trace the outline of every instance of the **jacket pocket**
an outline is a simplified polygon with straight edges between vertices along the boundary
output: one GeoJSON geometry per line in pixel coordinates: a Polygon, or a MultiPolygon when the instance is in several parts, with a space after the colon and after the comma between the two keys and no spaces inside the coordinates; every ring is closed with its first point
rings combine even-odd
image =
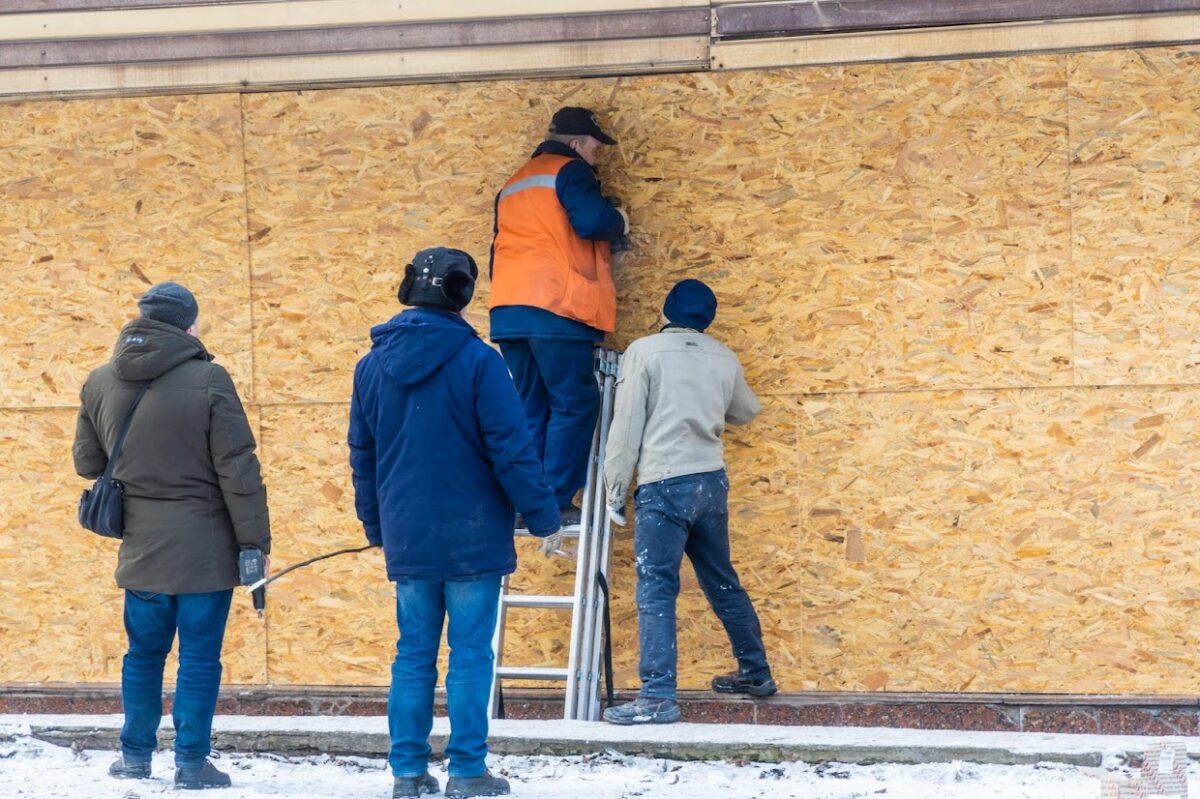
{"type": "Polygon", "coordinates": [[[598,280],[591,279],[573,270],[568,270],[562,303],[563,309],[570,317],[593,324],[599,312],[600,289],[598,280]]]}

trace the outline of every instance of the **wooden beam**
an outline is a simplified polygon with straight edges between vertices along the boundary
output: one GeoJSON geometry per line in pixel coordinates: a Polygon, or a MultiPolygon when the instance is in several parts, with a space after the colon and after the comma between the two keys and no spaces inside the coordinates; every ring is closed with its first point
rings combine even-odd
{"type": "Polygon", "coordinates": [[[707,69],[708,37],[674,37],[670,38],[461,48],[443,48],[409,51],[196,62],[0,70],[0,100],[96,95],[172,94],[217,91],[248,91],[421,82],[428,83],[513,76],[585,76],[707,69]]]}
{"type": "Polygon", "coordinates": [[[0,48],[0,68],[67,66],[283,56],[406,50],[425,48],[668,37],[673,36],[707,36],[710,31],[709,11],[701,9],[669,9],[660,11],[495,20],[422,23],[383,26],[250,32],[39,42],[12,42],[0,48]]]}
{"type": "Polygon", "coordinates": [[[719,70],[978,57],[1036,52],[1165,45],[1200,42],[1200,13],[1062,21],[850,34],[826,34],[808,37],[714,42],[711,48],[712,68],[719,70]]]}
{"type": "MultiPolygon", "coordinates": [[[[0,10],[0,15],[16,13],[41,12],[55,12],[85,10],[104,10],[177,6],[215,5],[243,3],[247,0],[3,0],[0,10]]],[[[274,2],[285,2],[288,0],[274,0],[274,2]]]]}
{"type": "Polygon", "coordinates": [[[1175,13],[1200,10],[1200,0],[848,0],[818,3],[809,2],[777,2],[718,6],[715,10],[715,34],[721,38],[802,35],[818,33],[908,28],[1141,14],[1175,13]]]}
{"type": "MultiPolygon", "coordinates": [[[[80,39],[282,29],[319,28],[426,21],[561,15],[564,5],[560,0],[511,0],[495,5],[448,0],[292,0],[288,2],[249,2],[233,8],[226,5],[95,11],[78,11],[5,15],[0,30],[0,41],[80,39]],[[485,13],[493,7],[498,13],[485,13]]],[[[570,0],[570,13],[601,13],[697,6],[697,0],[570,0]]]]}

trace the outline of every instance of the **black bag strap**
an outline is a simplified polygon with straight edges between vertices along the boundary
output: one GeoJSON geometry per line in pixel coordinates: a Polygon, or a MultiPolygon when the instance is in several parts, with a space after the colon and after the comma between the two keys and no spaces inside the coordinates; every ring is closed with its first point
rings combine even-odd
{"type": "Polygon", "coordinates": [[[103,474],[103,479],[110,480],[116,463],[120,455],[134,414],[150,384],[146,382],[141,388],[124,420],[119,430],[103,474]]]}

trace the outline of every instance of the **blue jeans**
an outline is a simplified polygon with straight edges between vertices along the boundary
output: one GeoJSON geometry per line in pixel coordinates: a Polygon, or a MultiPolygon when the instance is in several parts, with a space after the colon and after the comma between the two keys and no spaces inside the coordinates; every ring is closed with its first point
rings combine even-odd
{"type": "Polygon", "coordinates": [[[499,341],[501,352],[511,373],[529,420],[536,449],[541,457],[545,474],[561,509],[570,504],[576,492],[585,485],[588,455],[599,412],[600,393],[593,369],[594,343],[590,341],[545,338],[499,341]]]}
{"type": "Polygon", "coordinates": [[[157,731],[163,712],[162,686],[165,661],[179,630],[179,661],[172,717],[176,731],[175,750],[177,767],[201,766],[211,752],[211,731],[222,671],[220,656],[233,590],[215,592],[175,595],[128,590],[125,595],[124,622],[129,642],[122,669],[122,701],[125,719],[120,738],[123,755],[129,760],[148,761],[157,747],[157,731]]]}
{"type": "Polygon", "coordinates": [[[674,699],[676,695],[677,644],[676,639],[676,601],[680,586],[679,575],[683,554],[687,554],[705,596],[723,624],[741,671],[755,679],[770,676],[758,617],[730,561],[727,501],[729,484],[724,470],[712,472],[683,476],[641,485],[635,495],[635,554],[640,655],[639,676],[643,684],[639,696],[648,699],[674,699]]]}
{"type": "Polygon", "coordinates": [[[449,616],[447,635],[450,650],[446,689],[451,732],[446,749],[450,776],[469,777],[481,775],[486,769],[488,722],[487,710],[493,678],[492,638],[496,624],[501,577],[496,576],[464,581],[404,580],[396,582],[398,638],[388,702],[388,717],[391,745],[388,761],[396,777],[413,777],[426,773],[431,752],[428,740],[432,727],[438,651],[445,617],[449,616]]]}

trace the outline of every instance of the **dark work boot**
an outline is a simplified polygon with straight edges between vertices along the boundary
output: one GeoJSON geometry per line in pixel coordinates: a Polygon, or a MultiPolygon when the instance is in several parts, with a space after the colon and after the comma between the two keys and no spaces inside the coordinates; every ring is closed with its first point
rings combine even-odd
{"type": "Polygon", "coordinates": [[[119,779],[147,779],[151,777],[151,763],[150,759],[142,760],[134,760],[123,755],[109,766],[109,775],[119,779]]]}
{"type": "Polygon", "coordinates": [[[218,770],[211,762],[206,760],[201,767],[180,767],[175,770],[175,784],[176,788],[191,790],[198,790],[212,788],[222,788],[231,786],[231,780],[228,775],[218,770]]]}
{"type": "Polygon", "coordinates": [[[449,799],[465,799],[469,797],[492,796],[506,795],[510,793],[510,787],[508,781],[502,778],[496,777],[486,771],[481,775],[474,777],[450,777],[446,785],[445,796],[449,799]]]}
{"type": "Polygon", "coordinates": [[[719,693],[733,694],[742,693],[761,698],[769,696],[777,692],[777,685],[770,676],[754,679],[738,671],[728,673],[712,678],[712,690],[719,693]]]}
{"type": "Polygon", "coordinates": [[[648,699],[640,698],[633,702],[609,708],[604,711],[603,717],[605,721],[614,724],[624,726],[647,724],[661,724],[674,723],[680,719],[680,710],[676,701],[669,699],[648,699]]]}
{"type": "Polygon", "coordinates": [[[438,781],[427,772],[425,774],[415,777],[394,777],[393,799],[416,799],[424,794],[435,794],[439,792],[440,788],[438,781]]]}

